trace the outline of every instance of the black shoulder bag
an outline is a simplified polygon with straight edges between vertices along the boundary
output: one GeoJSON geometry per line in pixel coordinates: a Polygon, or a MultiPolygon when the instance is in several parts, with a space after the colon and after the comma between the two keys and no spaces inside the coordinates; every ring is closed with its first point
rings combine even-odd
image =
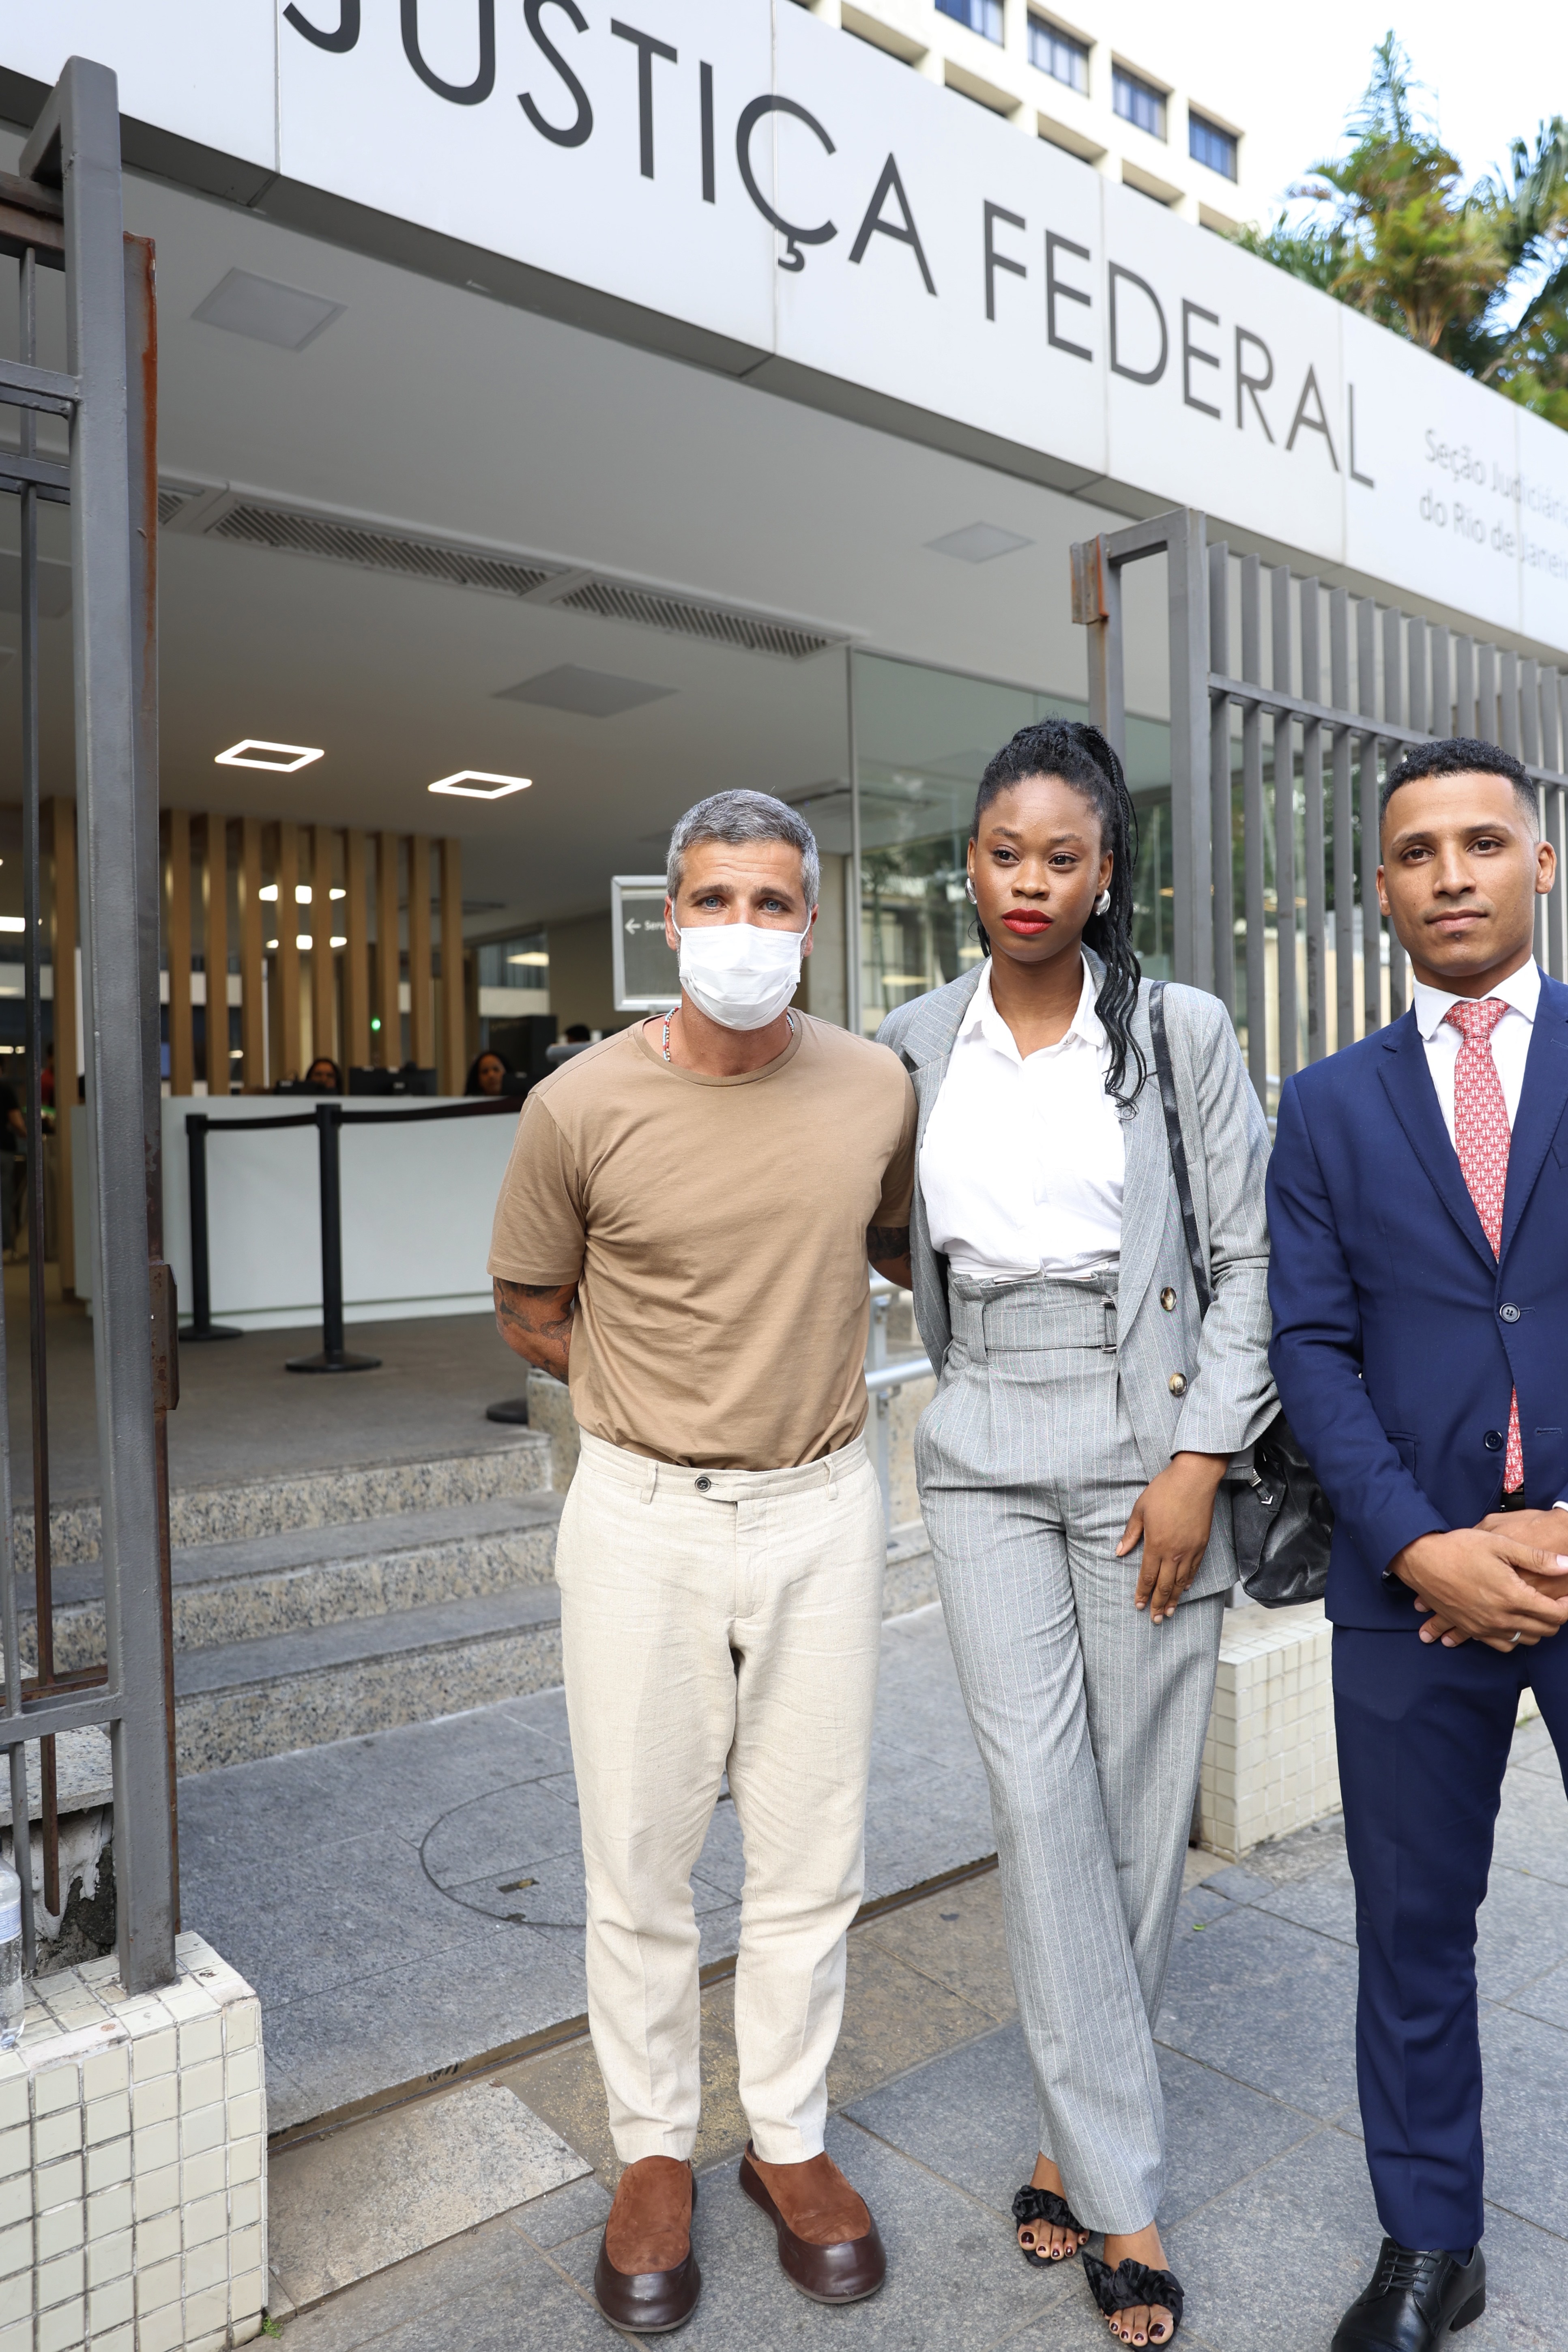
{"type": "MultiPolygon", "coordinates": [[[[1272,1609],[1321,1600],[1325,1590],[1333,1518],[1331,1508],[1281,1410],[1253,1445],[1251,1477],[1229,1482],[1238,1574],[1250,1600],[1272,1609]]],[[[1150,989],[1149,1013],[1156,1070],[1173,1171],[1201,1317],[1206,1316],[1212,1298],[1207,1269],[1203,1261],[1163,1009],[1163,982],[1150,989]]]]}

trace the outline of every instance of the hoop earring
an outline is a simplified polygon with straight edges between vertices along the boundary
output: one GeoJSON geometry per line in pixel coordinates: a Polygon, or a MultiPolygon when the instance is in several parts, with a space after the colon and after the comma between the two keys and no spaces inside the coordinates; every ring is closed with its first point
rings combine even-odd
{"type": "Polygon", "coordinates": [[[964,888],[970,904],[978,904],[972,877],[966,876],[964,888]]]}
{"type": "Polygon", "coordinates": [[[1095,901],[1093,910],[1096,915],[1103,917],[1109,910],[1110,903],[1110,892],[1108,887],[1095,901]]]}

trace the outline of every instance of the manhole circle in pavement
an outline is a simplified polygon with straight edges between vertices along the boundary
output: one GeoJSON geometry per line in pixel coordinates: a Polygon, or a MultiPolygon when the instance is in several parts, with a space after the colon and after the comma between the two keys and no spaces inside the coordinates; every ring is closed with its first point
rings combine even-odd
{"type": "Polygon", "coordinates": [[[421,1868],[433,1889],[454,1906],[500,1923],[583,1934],[585,1923],[579,1823],[574,1802],[536,1779],[503,1784],[466,1800],[439,1815],[425,1832],[418,1848],[421,1868]]]}

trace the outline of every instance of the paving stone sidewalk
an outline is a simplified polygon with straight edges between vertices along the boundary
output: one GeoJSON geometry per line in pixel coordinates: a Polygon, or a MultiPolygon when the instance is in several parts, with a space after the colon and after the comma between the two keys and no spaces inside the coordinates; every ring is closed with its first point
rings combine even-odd
{"type": "MultiPolygon", "coordinates": [[[[727,1983],[704,1997],[705,2106],[696,2241],[706,2283],[700,2308],[679,2339],[694,2352],[772,2352],[772,2347],[895,2352],[1086,2352],[1107,2340],[1076,2264],[1048,2274],[1028,2269],[1011,2249],[1007,2206],[1035,2152],[1033,2107],[1004,1948],[994,1871],[870,1921],[852,1934],[845,2032],[830,2081],[829,2147],[874,2204],[889,2255],[889,2285],[872,2304],[826,2312],[797,2297],[778,2272],[767,2227],[737,2190],[734,2160],[743,2138],[727,1983]]],[[[1215,2352],[1325,2352],[1339,2315],[1364,2280],[1378,2242],[1354,2105],[1352,1899],[1339,1824],[1327,1822],[1203,1878],[1185,1893],[1159,2042],[1168,2115],[1171,2185],[1161,2220],[1189,2302],[1183,2343],[1215,2352]]],[[[1465,2352],[1541,2352],[1562,2342],[1561,2287],[1568,2264],[1568,1810],[1553,1753],[1539,1723],[1517,1735],[1479,1950],[1488,2076],[1489,2309],[1465,2338],[1465,2352]]],[[[587,2292],[616,2170],[592,2050],[578,2041],[495,2074],[593,2171],[293,2315],[284,2277],[273,2292],[292,2352],[572,2352],[612,2340],[587,2292]]],[[[342,2135],[274,2160],[274,2210],[310,2210],[310,2167],[341,2163],[342,2135]]],[[[421,2192],[412,2173],[399,2181],[411,2205],[421,2192]]],[[[275,2232],[274,2262],[293,2259],[275,2232]]]]}
{"type": "MultiPolygon", "coordinates": [[[[182,1914],[258,1989],[264,2007],[269,2126],[274,2133],[462,2064],[584,2014],[583,1867],[563,1695],[558,1688],[447,1718],[187,1777],[180,1784],[182,1914]]],[[[901,1893],[988,1855],[995,1844],[984,1780],[962,1705],[940,1610],[934,1603],[885,1625],[868,1824],[868,1900],[901,1893]]],[[[737,1821],[721,1801],[693,1877],[704,1964],[734,1955],[742,1872],[737,1821]]]]}

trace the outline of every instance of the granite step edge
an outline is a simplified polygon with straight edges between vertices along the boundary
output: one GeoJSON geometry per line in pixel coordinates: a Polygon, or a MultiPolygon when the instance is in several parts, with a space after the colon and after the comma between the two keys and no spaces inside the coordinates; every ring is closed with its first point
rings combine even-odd
{"type": "Polygon", "coordinates": [[[559,1622],[550,1618],[442,1646],[372,1658],[352,1659],[260,1685],[197,1692],[178,1700],[176,1707],[176,1769],[183,1776],[271,1757],[467,1711],[557,1686],[562,1677],[559,1622]]]}
{"type": "MultiPolygon", "coordinates": [[[[464,1545],[555,1528],[563,1499],[544,1488],[525,1492],[424,1510],[395,1512],[359,1520],[285,1529],[219,1544],[176,1548],[172,1556],[172,1581],[177,1609],[181,1593],[312,1569],[331,1570],[390,1561],[418,1552],[461,1549],[464,1545]]],[[[67,1609],[102,1603],[101,1561],[94,1560],[54,1567],[52,1586],[57,1617],[67,1609]]],[[[18,1607],[30,1612],[36,1599],[31,1572],[16,1577],[18,1607]]]]}
{"type": "MultiPolygon", "coordinates": [[[[175,1661],[176,1700],[205,1693],[265,1686],[281,1677],[329,1671],[374,1659],[433,1652],[464,1643],[499,1638],[521,1628],[560,1620],[559,1592],[552,1582],[521,1586],[416,1609],[342,1621],[336,1623],[179,1653],[175,1661]]],[[[884,1616],[902,1614],[936,1596],[929,1550],[909,1549],[884,1582],[884,1616]]]]}
{"type": "Polygon", "coordinates": [[[559,1623],[559,1591],[552,1583],[509,1588],[498,1592],[178,1654],[175,1660],[176,1704],[199,1696],[266,1689],[285,1677],[295,1679],[395,1657],[416,1657],[471,1643],[496,1640],[543,1623],[559,1623]]]}
{"type": "MultiPolygon", "coordinates": [[[[494,1624],[481,1633],[470,1618],[467,1637],[330,1662],[320,1655],[303,1670],[285,1671],[273,1679],[204,1689],[187,1688],[176,1709],[178,1769],[184,1775],[270,1757],[477,1708],[559,1686],[562,1675],[558,1604],[552,1588],[539,1594],[533,1622],[494,1624]]],[[[921,1530],[899,1531],[884,1589],[884,1618],[898,1618],[936,1598],[930,1553],[921,1530]]],[[[444,1612],[413,1612],[429,1619],[444,1612]]]]}
{"type": "MultiPolygon", "coordinates": [[[[349,1622],[361,1622],[548,1581],[554,1573],[555,1524],[547,1517],[533,1525],[489,1537],[357,1560],[310,1564],[295,1569],[175,1590],[173,1599],[176,1656],[349,1622]]],[[[106,1652],[102,1601],[96,1595],[86,1601],[56,1609],[54,1622],[56,1662],[66,1672],[100,1663],[106,1652]]],[[[36,1656],[35,1613],[29,1609],[19,1617],[24,1662],[29,1669],[36,1656]]]]}
{"type": "MultiPolygon", "coordinates": [[[[441,1493],[449,1504],[550,1489],[552,1463],[548,1439],[525,1429],[493,1443],[424,1455],[408,1455],[179,1487],[171,1495],[171,1534],[177,1548],[237,1540],[289,1528],[337,1525],[406,1507],[421,1491],[441,1493]],[[380,1511],[364,1507],[379,1500],[380,1511]]],[[[100,1508],[97,1496],[55,1502],[50,1510],[51,1552],[60,1566],[95,1561],[100,1556],[100,1508]]],[[[18,1505],[13,1514],[15,1558],[17,1570],[30,1573],[34,1563],[34,1517],[30,1505],[18,1505]]]]}

